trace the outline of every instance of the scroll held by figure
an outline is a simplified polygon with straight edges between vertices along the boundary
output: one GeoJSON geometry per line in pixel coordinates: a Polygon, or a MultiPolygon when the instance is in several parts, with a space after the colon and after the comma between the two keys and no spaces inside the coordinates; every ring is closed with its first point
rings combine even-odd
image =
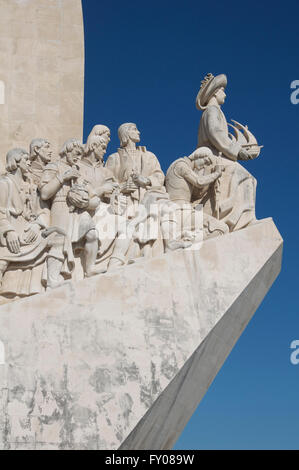
{"type": "Polygon", "coordinates": [[[69,279],[78,280],[105,273],[148,258],[160,256],[169,251],[199,248],[201,242],[211,237],[222,236],[255,223],[255,201],[256,179],[238,162],[259,157],[261,147],[248,127],[235,120],[229,125],[221,108],[226,98],[227,76],[208,74],[202,82],[196,100],[196,107],[202,111],[198,134],[198,147],[188,156],[175,156],[165,175],[155,154],[139,144],[141,134],[135,123],[122,123],[118,130],[119,148],[104,161],[110,139],[110,128],[100,123],[93,127],[85,145],[74,137],[65,142],[58,155],[54,154],[51,143],[46,138],[37,138],[31,141],[28,150],[17,148],[8,151],[6,158],[6,172],[0,178],[0,302],[35,294],[58,287],[69,279]]]}

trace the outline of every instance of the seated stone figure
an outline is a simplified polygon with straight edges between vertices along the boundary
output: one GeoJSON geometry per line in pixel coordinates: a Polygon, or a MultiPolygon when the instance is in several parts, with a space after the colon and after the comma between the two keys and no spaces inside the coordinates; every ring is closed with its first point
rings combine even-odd
{"type": "Polygon", "coordinates": [[[218,235],[229,232],[226,224],[207,214],[203,214],[201,218],[195,207],[202,203],[207,194],[212,198],[216,190],[215,186],[221,176],[222,171],[213,164],[214,157],[210,149],[205,147],[201,147],[194,151],[190,156],[177,159],[172,163],[167,171],[165,185],[170,198],[177,206],[176,213],[181,232],[179,237],[184,238],[190,237],[191,240],[196,241],[218,235]]]}
{"type": "MultiPolygon", "coordinates": [[[[88,277],[103,272],[95,265],[98,249],[98,234],[92,217],[100,201],[90,184],[80,175],[78,163],[83,151],[83,146],[77,139],[70,139],[64,145],[60,153],[60,159],[46,166],[41,180],[40,189],[41,196],[43,200],[51,202],[51,226],[60,229],[65,235],[67,240],[71,242],[74,250],[74,244],[79,245],[83,251],[83,267],[85,276],[88,277]]],[[[69,249],[69,245],[64,245],[61,249],[60,258],[53,259],[53,270],[58,276],[62,271],[63,265],[67,264],[69,267],[69,276],[73,268],[73,251],[69,249]]]]}
{"type": "Polygon", "coordinates": [[[28,161],[29,155],[24,149],[13,149],[6,155],[6,164],[7,174],[0,177],[0,273],[1,287],[0,294],[6,296],[25,296],[34,294],[44,291],[47,286],[51,270],[47,265],[49,255],[55,256],[55,248],[52,243],[54,236],[43,232],[46,227],[43,217],[36,210],[39,205],[38,200],[37,187],[30,177],[28,161]]]}

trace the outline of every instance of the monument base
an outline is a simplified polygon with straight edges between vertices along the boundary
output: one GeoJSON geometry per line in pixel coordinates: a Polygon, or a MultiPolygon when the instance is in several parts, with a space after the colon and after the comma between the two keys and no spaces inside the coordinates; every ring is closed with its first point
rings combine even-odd
{"type": "Polygon", "coordinates": [[[56,290],[0,306],[0,338],[5,348],[5,362],[0,367],[0,449],[171,449],[234,345],[280,271],[282,251],[282,240],[272,220],[265,219],[245,229],[204,242],[200,250],[184,250],[170,253],[125,267],[111,274],[102,275],[75,283],[69,282],[56,290]]]}

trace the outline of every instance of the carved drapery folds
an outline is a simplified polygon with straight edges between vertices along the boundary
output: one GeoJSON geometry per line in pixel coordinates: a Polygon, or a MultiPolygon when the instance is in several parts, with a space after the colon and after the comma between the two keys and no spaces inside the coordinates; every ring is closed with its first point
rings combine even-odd
{"type": "Polygon", "coordinates": [[[110,129],[104,125],[94,126],[85,145],[73,138],[65,142],[58,156],[53,154],[50,141],[42,138],[33,139],[28,149],[12,149],[6,155],[6,173],[0,177],[0,276],[2,301],[39,293],[59,286],[68,279],[77,280],[116,269],[126,264],[136,262],[146,257],[158,256],[169,250],[186,249],[198,249],[203,239],[227,234],[255,222],[255,196],[256,180],[236,161],[256,158],[261,150],[249,129],[235,121],[230,129],[221,108],[225,98],[226,76],[208,74],[203,81],[196,99],[197,107],[203,111],[199,126],[198,147],[191,155],[175,159],[164,176],[157,157],[144,146],[139,146],[140,134],[135,123],[124,123],[118,128],[120,147],[103,162],[110,139],[110,129]]]}

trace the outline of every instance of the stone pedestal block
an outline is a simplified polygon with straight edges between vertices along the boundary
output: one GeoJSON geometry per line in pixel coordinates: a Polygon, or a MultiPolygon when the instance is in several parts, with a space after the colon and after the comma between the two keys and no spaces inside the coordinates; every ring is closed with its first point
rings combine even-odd
{"type": "Polygon", "coordinates": [[[272,220],[266,219],[245,229],[204,242],[199,250],[183,250],[166,254],[159,258],[142,261],[111,273],[74,283],[70,282],[48,293],[3,305],[0,309],[0,337],[5,349],[5,363],[0,366],[0,449],[168,449],[172,447],[234,345],[280,271],[282,248],[282,240],[272,220]]]}

